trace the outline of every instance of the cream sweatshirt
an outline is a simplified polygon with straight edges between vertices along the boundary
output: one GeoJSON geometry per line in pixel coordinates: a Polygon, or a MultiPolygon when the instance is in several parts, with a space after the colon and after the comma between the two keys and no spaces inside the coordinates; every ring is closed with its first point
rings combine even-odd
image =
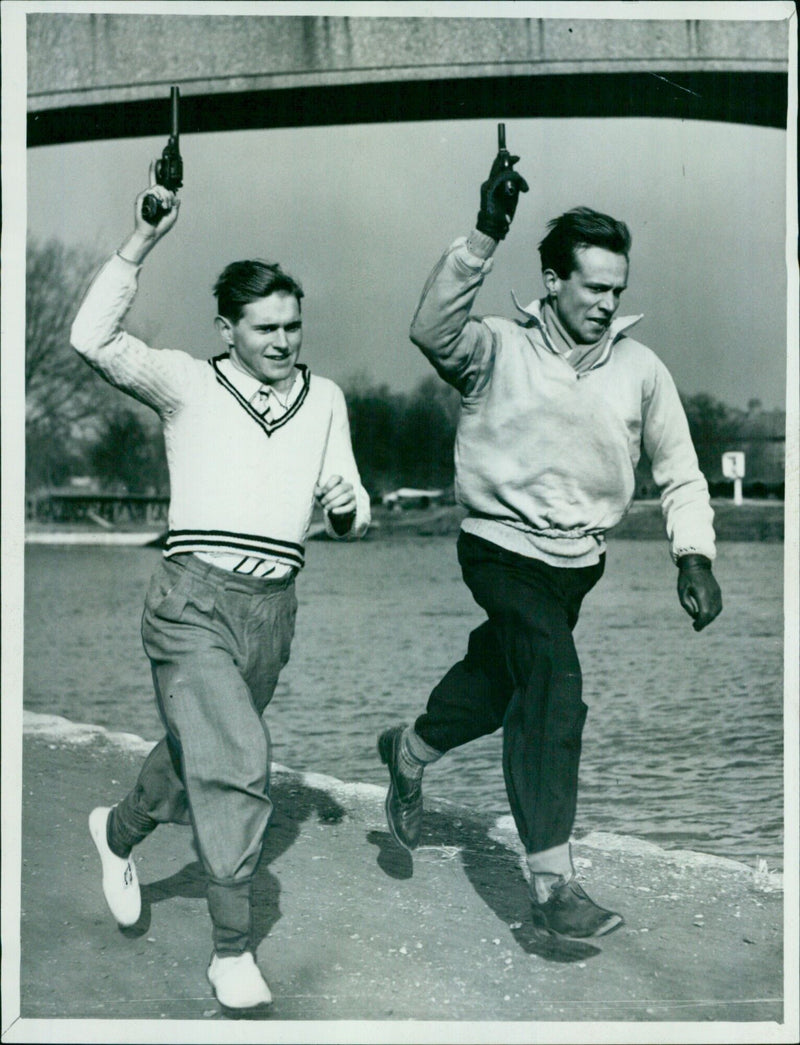
{"type": "Polygon", "coordinates": [[[455,448],[456,498],[470,510],[462,528],[511,550],[561,566],[583,566],[597,561],[605,546],[605,532],[621,521],[632,503],[635,487],[634,471],[644,447],[659,490],[672,559],[690,552],[715,558],[715,537],[707,484],[699,468],[682,405],[670,373],[653,352],[625,333],[640,317],[614,319],[603,351],[588,369],[577,372],[556,349],[547,332],[538,301],[523,309],[524,321],[470,315],[473,302],[492,263],[488,238],[474,233],[469,241],[458,239],[445,253],[428,279],[411,326],[411,339],[426,355],[443,378],[462,394],[455,448]]]}

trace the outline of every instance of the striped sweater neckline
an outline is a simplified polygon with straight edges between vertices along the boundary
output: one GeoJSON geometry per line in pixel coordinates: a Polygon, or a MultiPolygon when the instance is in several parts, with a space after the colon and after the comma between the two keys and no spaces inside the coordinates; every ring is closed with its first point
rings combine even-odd
{"type": "Polygon", "coordinates": [[[307,366],[299,363],[295,364],[301,375],[302,385],[301,391],[294,402],[284,414],[276,420],[267,420],[260,416],[247,399],[236,387],[232,381],[223,373],[219,365],[222,361],[230,358],[230,353],[223,353],[213,358],[208,361],[215,373],[216,380],[236,401],[249,416],[260,426],[267,436],[271,436],[273,432],[289,423],[298,412],[307,398],[310,387],[311,374],[307,366]]]}

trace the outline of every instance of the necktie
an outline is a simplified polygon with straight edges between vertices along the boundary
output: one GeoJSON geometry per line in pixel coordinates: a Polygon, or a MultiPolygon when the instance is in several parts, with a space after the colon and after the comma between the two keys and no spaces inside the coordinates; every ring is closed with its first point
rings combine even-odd
{"type": "Polygon", "coordinates": [[[255,395],[254,405],[256,410],[263,419],[269,421],[271,418],[271,397],[268,389],[264,388],[260,388],[255,395]]]}

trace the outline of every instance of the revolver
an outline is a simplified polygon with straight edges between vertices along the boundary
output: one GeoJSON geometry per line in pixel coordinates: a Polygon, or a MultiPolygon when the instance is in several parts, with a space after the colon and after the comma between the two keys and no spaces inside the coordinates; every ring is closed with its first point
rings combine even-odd
{"type": "MultiPolygon", "coordinates": [[[[179,88],[174,84],[171,88],[171,127],[168,141],[155,165],[155,174],[156,182],[174,193],[183,185],[183,163],[179,148],[179,88]]],[[[162,206],[157,196],[148,193],[142,203],[142,216],[150,225],[156,225],[166,212],[162,206]]]]}
{"type": "MultiPolygon", "coordinates": [[[[511,158],[511,153],[506,149],[505,130],[505,123],[498,123],[498,154],[495,162],[500,164],[501,169],[512,169],[511,158]]],[[[513,181],[506,180],[504,184],[504,191],[506,196],[509,200],[518,196],[518,188],[513,181]]]]}

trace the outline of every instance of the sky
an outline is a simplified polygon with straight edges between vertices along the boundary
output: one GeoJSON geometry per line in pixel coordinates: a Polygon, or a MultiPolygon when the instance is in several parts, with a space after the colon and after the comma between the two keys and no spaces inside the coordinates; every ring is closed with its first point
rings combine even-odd
{"type": "MultiPolygon", "coordinates": [[[[408,338],[408,327],[427,274],[450,242],[473,227],[480,191],[497,147],[497,123],[481,119],[181,135],[185,174],[179,223],[146,260],[130,321],[153,345],[184,349],[202,358],[223,350],[214,328],[213,282],[228,261],[249,256],[280,261],[305,286],[303,361],[345,387],[357,378],[408,392],[431,368],[408,338]]],[[[507,142],[531,188],[521,199],[513,226],[477,299],[476,312],[514,315],[512,287],[523,304],[543,293],[537,248],[549,219],[575,205],[588,205],[627,221],[633,236],[629,285],[618,314],[645,313],[634,335],[661,356],[684,394],[707,393],[736,408],[758,398],[766,409],[784,408],[786,377],[786,133],[775,129],[701,121],[631,118],[506,120],[507,142]]],[[[28,149],[28,228],[33,237],[86,245],[104,256],[118,247],[132,229],[133,199],[146,184],[149,160],[159,156],[167,136],[28,149]]]]}

